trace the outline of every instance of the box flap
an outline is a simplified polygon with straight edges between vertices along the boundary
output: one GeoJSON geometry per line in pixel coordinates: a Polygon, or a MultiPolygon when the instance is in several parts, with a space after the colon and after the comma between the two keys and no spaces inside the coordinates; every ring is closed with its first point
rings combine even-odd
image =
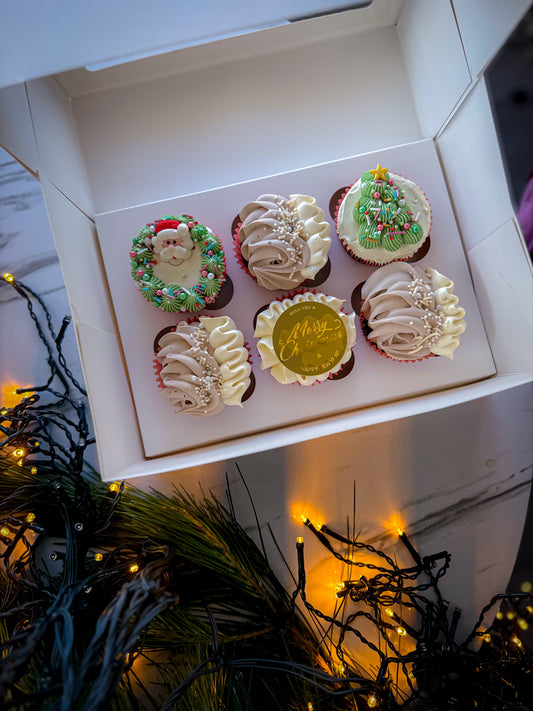
{"type": "Polygon", "coordinates": [[[79,341],[83,367],[93,419],[101,473],[105,481],[123,477],[124,471],[144,461],[144,453],[137,432],[137,424],[131,401],[129,387],[122,364],[120,349],[114,336],[79,320],[79,316],[74,309],[74,321],[79,341]]]}
{"type": "Polygon", "coordinates": [[[437,139],[437,147],[441,160],[465,247],[469,250],[515,216],[509,193],[505,172],[484,80],[480,80],[453,119],[437,139]]]}
{"type": "Polygon", "coordinates": [[[531,4],[531,0],[452,0],[454,10],[469,67],[474,78],[478,75],[499,50],[531,4]]]}
{"type": "Polygon", "coordinates": [[[242,0],[221,3],[216,0],[206,0],[202,3],[176,3],[172,0],[114,0],[111,4],[106,0],[93,0],[89,3],[48,0],[44,3],[39,0],[26,0],[22,2],[3,3],[2,16],[4,31],[0,48],[0,87],[90,64],[151,53],[162,48],[168,51],[179,46],[188,46],[298,19],[360,5],[367,5],[373,0],[354,0],[342,2],[338,0],[292,0],[289,4],[283,0],[271,0],[267,3],[255,3],[242,0]]]}
{"type": "Polygon", "coordinates": [[[12,155],[27,168],[36,173],[38,169],[38,161],[37,152],[29,104],[27,98],[25,85],[21,84],[0,90],[0,144],[12,155]]]}
{"type": "Polygon", "coordinates": [[[100,263],[100,254],[93,222],[71,203],[45,176],[41,175],[40,180],[44,198],[71,306],[75,309],[80,320],[102,330],[112,333],[114,329],[113,318],[107,296],[107,289],[100,263]]]}
{"type": "Polygon", "coordinates": [[[39,158],[39,172],[45,174],[49,180],[75,204],[88,215],[92,215],[92,207],[88,189],[86,173],[79,146],[76,128],[73,121],[71,103],[52,77],[29,82],[27,87],[39,158]]]}
{"type": "Polygon", "coordinates": [[[69,96],[74,97],[107,89],[129,85],[230,62],[242,61],[260,54],[271,54],[337,37],[365,33],[380,27],[392,26],[396,23],[402,0],[373,0],[372,4],[367,7],[348,10],[326,16],[322,15],[296,22],[289,23],[198,45],[187,47],[116,65],[97,71],[91,71],[81,68],[58,74],[56,78],[69,96]]]}
{"type": "Polygon", "coordinates": [[[447,118],[469,85],[471,79],[453,12],[449,0],[411,0],[405,4],[398,22],[398,34],[412,89],[416,108],[424,137],[433,137],[447,118]]]}
{"type": "Polygon", "coordinates": [[[478,301],[499,373],[505,374],[518,373],[528,374],[533,380],[533,276],[531,262],[521,238],[514,220],[510,220],[474,248],[469,252],[470,264],[478,301]]]}

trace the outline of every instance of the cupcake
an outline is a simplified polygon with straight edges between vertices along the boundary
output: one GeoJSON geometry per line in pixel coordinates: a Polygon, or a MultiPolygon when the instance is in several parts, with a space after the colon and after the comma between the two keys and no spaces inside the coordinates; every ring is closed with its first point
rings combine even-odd
{"type": "Polygon", "coordinates": [[[287,199],[281,196],[264,194],[258,197],[256,201],[247,203],[238,214],[241,222],[235,235],[235,245],[237,258],[243,268],[263,287],[269,290],[292,289],[306,281],[315,279],[319,271],[326,265],[331,244],[330,225],[325,219],[324,213],[313,197],[302,195],[292,195],[287,199]]]}
{"type": "Polygon", "coordinates": [[[242,406],[242,401],[251,384],[251,369],[248,351],[244,345],[243,335],[236,327],[232,319],[226,316],[213,317],[200,317],[199,322],[190,323],[183,321],[177,324],[175,328],[156,339],[158,348],[154,362],[158,383],[164,395],[176,409],[176,412],[199,416],[209,416],[218,414],[227,406],[242,406]]]}
{"type": "Polygon", "coordinates": [[[442,354],[452,360],[455,349],[459,346],[459,337],[466,327],[464,320],[465,310],[458,305],[458,299],[453,292],[454,283],[431,267],[424,270],[401,262],[383,266],[372,274],[364,284],[361,291],[362,302],[361,315],[363,330],[368,341],[381,354],[392,359],[402,361],[414,361],[442,354]]]}
{"type": "Polygon", "coordinates": [[[352,359],[352,347],[356,341],[355,320],[354,312],[348,315],[342,312],[342,300],[320,293],[305,292],[273,302],[257,315],[255,337],[259,339],[257,346],[261,359],[262,370],[269,368],[272,376],[281,384],[298,383],[305,386],[324,381],[340,371],[342,367],[352,359]]]}
{"type": "Polygon", "coordinates": [[[188,215],[181,214],[176,216],[168,215],[142,228],[138,236],[134,238],[130,253],[132,277],[138,284],[141,295],[156,307],[169,312],[196,312],[214,302],[225,279],[226,271],[225,255],[218,237],[207,227],[199,223],[188,215]]]}
{"type": "Polygon", "coordinates": [[[429,203],[423,191],[413,182],[399,175],[390,172],[378,164],[376,169],[365,172],[361,177],[344,195],[339,204],[336,220],[336,227],[341,242],[348,253],[356,259],[370,265],[378,266],[396,261],[405,261],[414,255],[428,237],[431,225],[431,212],[429,203]]]}

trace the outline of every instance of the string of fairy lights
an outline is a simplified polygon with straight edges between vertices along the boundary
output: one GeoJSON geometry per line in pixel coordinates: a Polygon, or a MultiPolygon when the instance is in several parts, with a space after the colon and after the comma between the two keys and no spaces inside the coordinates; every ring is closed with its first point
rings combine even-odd
{"type": "MultiPolygon", "coordinates": [[[[451,555],[445,550],[422,556],[403,529],[397,529],[398,540],[414,563],[405,568],[389,552],[301,516],[305,531],[342,565],[342,578],[335,588],[332,610],[326,613],[313,604],[307,587],[304,536],[296,538],[296,586],[281,617],[292,620],[297,606],[304,609],[328,661],[317,666],[266,655],[224,657],[216,613],[208,612],[206,619],[212,635],[211,654],[178,685],[160,708],[177,708],[185,693],[202,677],[218,673],[222,667],[234,673],[275,674],[294,678],[312,693],[312,700],[300,699],[302,711],[375,708],[390,711],[402,709],[461,711],[465,709],[524,711],[533,695],[532,655],[524,637],[533,621],[531,586],[519,593],[497,595],[487,603],[467,636],[459,637],[461,611],[444,599],[439,584],[451,565],[451,555]],[[364,649],[375,661],[362,667],[357,649],[364,649]]],[[[109,662],[81,708],[98,709],[111,698],[124,674],[132,673],[132,661],[143,654],[142,639],[148,625],[179,598],[169,587],[162,550],[149,541],[133,544],[126,540],[98,548],[91,542],[111,525],[124,492],[124,482],[111,482],[97,502],[86,477],[84,455],[92,441],[85,409],[85,390],[70,371],[61,349],[70,318],[65,318],[56,334],[47,305],[30,289],[6,273],[4,278],[24,301],[46,351],[49,374],[44,384],[15,389],[21,401],[0,409],[1,450],[9,470],[26,469],[36,479],[0,501],[0,554],[6,581],[0,621],[16,620],[7,640],[0,635],[0,690],[9,689],[10,701],[6,708],[22,708],[33,700],[37,709],[45,697],[65,692],[44,668],[42,688],[23,702],[13,689],[30,659],[37,640],[45,639],[45,628],[71,605],[79,605],[79,599],[89,602],[95,591],[114,581],[122,592],[110,601],[105,626],[113,631],[109,662]],[[46,549],[46,563],[39,562],[38,548],[60,518],[66,544],[46,549]],[[17,607],[15,590],[23,586],[33,590],[34,602],[17,607]],[[54,589],[52,565],[59,563],[70,578],[54,589]],[[55,590],[44,614],[40,599],[55,590]]],[[[96,637],[88,644],[78,668],[70,674],[72,699],[84,684],[90,669],[102,663],[96,637]]],[[[74,646],[73,629],[64,627],[56,644],[70,650],[74,646]]]]}
{"type": "Polygon", "coordinates": [[[322,524],[315,525],[304,515],[301,521],[326,550],[345,565],[350,574],[337,585],[335,596],[341,602],[331,617],[312,606],[307,598],[303,537],[298,537],[296,543],[298,563],[298,593],[307,611],[327,626],[330,645],[344,673],[338,682],[351,690],[369,708],[420,708],[429,709],[452,708],[526,709],[525,700],[531,698],[531,654],[526,651],[519,632],[527,630],[533,619],[530,583],[524,583],[525,592],[495,595],[483,609],[470,633],[462,641],[456,638],[461,611],[450,606],[440,593],[439,582],[449,567],[452,555],[445,551],[422,557],[403,529],[396,530],[399,538],[416,565],[402,569],[389,555],[370,545],[347,537],[322,524]],[[378,656],[379,666],[373,679],[364,679],[353,675],[344,648],[351,634],[378,656]],[[524,683],[517,685],[509,681],[511,667],[521,671],[524,683]],[[357,558],[356,552],[368,554],[382,560],[381,565],[357,558]],[[372,633],[372,638],[354,624],[359,620],[365,620],[372,633]],[[398,641],[410,639],[410,650],[402,653],[398,641]],[[503,606],[487,626],[486,619],[497,605],[503,606]],[[336,550],[330,540],[344,545],[343,553],[336,550]],[[342,615],[349,603],[352,607],[346,617],[342,615]],[[359,569],[366,569],[364,574],[352,574],[359,569]],[[461,677],[456,672],[462,668],[465,676],[461,677]]]}

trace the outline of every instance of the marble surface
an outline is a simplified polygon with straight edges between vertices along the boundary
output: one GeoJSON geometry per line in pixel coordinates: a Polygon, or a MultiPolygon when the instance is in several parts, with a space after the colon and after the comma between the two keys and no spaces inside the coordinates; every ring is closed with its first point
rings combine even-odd
{"type": "MultiPolygon", "coordinates": [[[[271,538],[271,531],[288,562],[295,567],[295,536],[304,534],[299,518],[302,514],[344,531],[355,507],[355,528],[365,540],[386,548],[409,566],[410,561],[393,531],[402,524],[423,556],[445,549],[452,553],[452,566],[442,585],[446,598],[463,609],[462,626],[465,630],[491,595],[505,590],[520,543],[533,471],[533,444],[531,437],[532,388],[527,385],[448,409],[302,443],[291,447],[187,470],[134,480],[137,486],[168,491],[175,485],[182,485],[193,492],[210,491],[223,499],[228,475],[238,518],[251,534],[256,536],[255,518],[239,472],[244,476],[257,510],[274,568],[291,584],[271,538]]],[[[9,271],[45,298],[57,325],[70,308],[38,182],[6,153],[0,152],[0,249],[2,272],[9,271]]],[[[2,386],[10,382],[31,384],[44,376],[37,337],[24,305],[9,285],[0,280],[0,373],[2,386]]],[[[334,588],[343,572],[307,534],[308,599],[326,611],[332,609],[334,588]]],[[[76,376],[82,374],[74,334],[70,328],[64,347],[76,376]]]]}
{"type": "MultiPolygon", "coordinates": [[[[43,298],[51,314],[56,331],[60,328],[63,317],[70,313],[68,298],[39,182],[6,152],[0,148],[0,275],[9,272],[43,298]]],[[[4,279],[0,279],[0,400],[5,388],[9,389],[12,384],[27,386],[44,382],[49,374],[45,358],[34,324],[28,315],[26,303],[4,279]]],[[[62,347],[66,358],[76,379],[83,384],[83,375],[74,330],[71,325],[66,332],[62,347]]],[[[89,455],[92,464],[96,466],[96,450],[89,455]]]]}

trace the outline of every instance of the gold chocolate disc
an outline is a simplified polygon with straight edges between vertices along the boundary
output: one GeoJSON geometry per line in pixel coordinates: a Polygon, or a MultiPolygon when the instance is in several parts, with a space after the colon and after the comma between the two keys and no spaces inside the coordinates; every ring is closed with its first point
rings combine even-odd
{"type": "Polygon", "coordinates": [[[280,362],[289,370],[300,375],[311,376],[323,374],[334,369],[341,360],[346,350],[347,342],[347,332],[339,314],[333,309],[322,303],[305,301],[293,305],[281,313],[273,328],[273,348],[280,362]]]}

